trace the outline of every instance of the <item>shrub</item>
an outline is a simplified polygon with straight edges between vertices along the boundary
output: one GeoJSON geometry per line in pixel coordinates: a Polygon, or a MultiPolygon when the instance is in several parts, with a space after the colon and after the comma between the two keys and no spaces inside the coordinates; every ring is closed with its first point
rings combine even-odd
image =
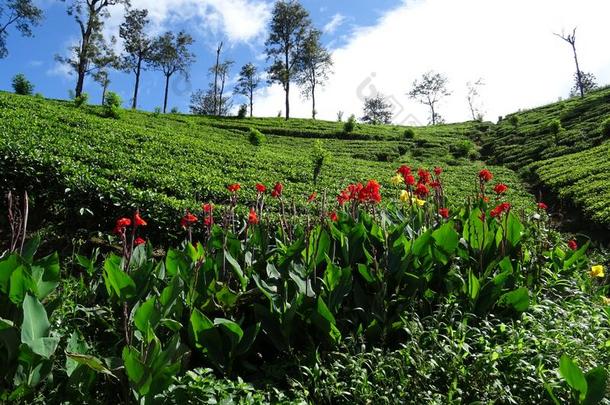
{"type": "Polygon", "coordinates": [[[34,86],[31,82],[27,80],[24,74],[19,73],[13,77],[12,82],[12,86],[16,94],[23,95],[32,95],[34,86]]]}
{"type": "Polygon", "coordinates": [[[249,140],[251,144],[255,146],[259,146],[263,144],[266,140],[266,137],[258,130],[254,128],[250,128],[249,133],[249,140]]]}
{"type": "Polygon", "coordinates": [[[329,152],[323,147],[322,140],[321,142],[318,138],[314,143],[313,153],[312,157],[313,167],[314,165],[313,172],[313,179],[315,185],[321,173],[324,163],[329,161],[330,156],[329,152]]]}
{"type": "Polygon", "coordinates": [[[519,117],[516,115],[511,115],[509,118],[509,123],[515,127],[517,127],[519,123],[519,117]]]}
{"type": "Polygon", "coordinates": [[[352,114],[345,123],[344,126],[344,133],[348,134],[353,132],[355,128],[356,122],[356,120],[355,115],[352,114]]]}
{"type": "Polygon", "coordinates": [[[342,111],[338,111],[337,116],[337,122],[343,122],[343,118],[344,112],[342,111]]]}
{"type": "Polygon", "coordinates": [[[178,107],[173,107],[170,112],[172,114],[179,114],[180,111],[179,111],[178,107]]]}
{"type": "Polygon", "coordinates": [[[160,116],[162,112],[162,111],[161,107],[155,107],[153,111],[153,115],[156,117],[160,116]]]}
{"type": "Polygon", "coordinates": [[[563,129],[561,125],[561,121],[558,119],[554,119],[549,123],[547,127],[549,132],[554,135],[556,135],[563,129]]]}
{"type": "Polygon", "coordinates": [[[469,140],[462,140],[455,144],[450,146],[450,152],[455,158],[469,157],[472,152],[473,152],[474,148],[474,143],[469,140]]]}
{"type": "Polygon", "coordinates": [[[240,105],[237,116],[239,119],[243,119],[246,118],[248,111],[248,106],[245,104],[241,104],[243,105],[240,105]]]}
{"type": "Polygon", "coordinates": [[[74,98],[74,103],[77,108],[79,108],[87,105],[89,100],[89,97],[87,93],[83,93],[79,96],[74,98]]]}
{"type": "Polygon", "coordinates": [[[35,94],[35,97],[40,99],[44,99],[44,95],[41,93],[39,92],[35,94]]]}
{"type": "Polygon", "coordinates": [[[405,139],[414,139],[415,137],[415,133],[413,129],[411,128],[406,128],[403,135],[405,139]]]}
{"type": "Polygon", "coordinates": [[[610,138],[610,118],[608,118],[604,120],[601,125],[600,131],[603,138],[610,138]]]}
{"type": "Polygon", "coordinates": [[[108,92],[104,101],[103,110],[103,115],[108,118],[112,118],[116,119],[120,118],[122,100],[118,94],[114,92],[108,92]]]}

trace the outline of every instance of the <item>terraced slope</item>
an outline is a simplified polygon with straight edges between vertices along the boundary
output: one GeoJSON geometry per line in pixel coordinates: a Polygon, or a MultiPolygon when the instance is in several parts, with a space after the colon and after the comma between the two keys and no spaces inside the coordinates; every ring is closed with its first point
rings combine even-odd
{"type": "Polygon", "coordinates": [[[610,87],[588,94],[584,99],[576,98],[508,116],[491,131],[484,135],[482,152],[493,164],[502,164],[521,172],[523,176],[533,183],[538,183],[581,209],[586,216],[599,225],[610,228],[610,159],[610,133],[604,133],[602,126],[603,122],[610,118],[610,87]]]}
{"type": "MultiPolygon", "coordinates": [[[[395,193],[388,181],[397,166],[404,163],[417,167],[444,166],[448,197],[458,200],[474,188],[473,176],[482,167],[482,163],[454,157],[449,151],[452,146],[464,142],[475,129],[468,124],[415,129],[416,139],[403,139],[404,127],[360,125],[348,140],[339,131],[340,123],[298,120],[287,122],[275,119],[236,120],[174,115],[167,116],[125,111],[119,120],[101,118],[99,109],[92,107],[79,109],[68,103],[0,93],[0,189],[27,188],[37,197],[38,211],[63,215],[65,222],[90,229],[100,224],[106,230],[114,219],[134,207],[142,207],[151,223],[160,224],[165,232],[177,231],[176,216],[186,207],[195,208],[203,201],[226,202],[229,196],[225,185],[235,182],[242,183],[241,202],[254,202],[254,184],[259,181],[271,185],[277,181],[284,182],[287,199],[294,200],[297,209],[306,209],[305,199],[312,191],[327,192],[332,204],[338,190],[350,182],[375,178],[381,182],[385,193],[395,193]],[[319,182],[314,185],[312,177],[314,144],[321,133],[326,134],[321,141],[330,154],[330,161],[324,165],[319,182]],[[247,139],[250,126],[267,133],[268,141],[260,147],[252,146],[247,139]]],[[[498,181],[506,182],[511,188],[509,196],[512,202],[521,207],[531,206],[533,199],[524,189],[517,175],[511,170],[500,167],[491,167],[498,181]]]]}

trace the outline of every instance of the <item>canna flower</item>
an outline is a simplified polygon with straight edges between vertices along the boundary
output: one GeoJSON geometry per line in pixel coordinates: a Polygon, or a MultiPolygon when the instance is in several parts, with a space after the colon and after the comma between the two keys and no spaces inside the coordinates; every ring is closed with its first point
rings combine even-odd
{"type": "Polygon", "coordinates": [[[490,211],[490,216],[494,218],[497,218],[501,216],[501,215],[510,211],[511,205],[508,203],[502,203],[490,211]]]}
{"type": "Polygon", "coordinates": [[[241,185],[239,183],[235,183],[227,186],[227,190],[232,193],[235,193],[241,189],[241,185]]]}
{"type": "Polygon", "coordinates": [[[594,265],[596,266],[592,266],[591,270],[589,273],[590,276],[594,278],[604,278],[605,276],[604,267],[601,265],[594,265]]]}
{"type": "Polygon", "coordinates": [[[123,235],[125,232],[125,228],[131,226],[132,221],[128,218],[121,218],[117,220],[114,230],[113,231],[113,232],[118,235],[123,235]]]}
{"type": "Polygon", "coordinates": [[[497,195],[501,195],[505,193],[508,189],[508,188],[509,187],[502,183],[498,183],[494,188],[494,191],[497,195]]]}
{"type": "Polygon", "coordinates": [[[407,176],[411,175],[411,168],[405,165],[401,165],[397,170],[398,175],[399,173],[405,180],[407,177],[407,176]]]}
{"type": "Polygon", "coordinates": [[[283,185],[282,184],[278,182],[274,187],[271,193],[271,196],[274,198],[278,198],[282,196],[283,189],[283,185]]]}
{"type": "Polygon", "coordinates": [[[425,205],[427,201],[419,199],[414,197],[413,199],[412,197],[412,202],[418,206],[421,207],[425,205]]]}
{"type": "Polygon", "coordinates": [[[334,211],[333,211],[328,214],[329,218],[332,222],[338,222],[338,216],[336,212],[334,211]]]}
{"type": "Polygon", "coordinates": [[[423,199],[427,197],[428,196],[430,191],[426,185],[422,183],[419,183],[417,186],[415,191],[414,192],[417,196],[423,199]]]}
{"type": "Polygon", "coordinates": [[[213,222],[213,218],[210,216],[206,217],[205,217],[203,221],[204,226],[209,228],[210,227],[212,226],[213,222]]]}
{"type": "Polygon", "coordinates": [[[254,208],[251,208],[248,217],[248,224],[251,225],[255,225],[259,223],[259,220],[254,208]]]}
{"type": "Polygon", "coordinates": [[[198,218],[194,215],[187,211],[187,212],[183,218],[182,218],[180,223],[181,227],[186,228],[190,227],[192,225],[198,221],[198,218]]]}
{"type": "Polygon", "coordinates": [[[418,171],[419,183],[426,184],[430,183],[431,179],[431,175],[430,172],[424,169],[420,168],[418,171]]]}
{"type": "Polygon", "coordinates": [[[479,172],[479,176],[480,180],[484,182],[488,182],[492,180],[493,179],[493,175],[489,170],[485,169],[484,169],[479,172]]]}
{"type": "Polygon", "coordinates": [[[257,183],[255,187],[258,193],[265,193],[267,189],[265,185],[261,183],[257,183]]]}
{"type": "Polygon", "coordinates": [[[436,176],[440,176],[443,172],[443,169],[439,167],[435,167],[434,170],[434,172],[436,176]]]}
{"type": "Polygon", "coordinates": [[[415,185],[416,181],[414,176],[412,175],[407,175],[405,178],[405,183],[407,186],[411,186],[415,185]]]}
{"type": "Polygon", "coordinates": [[[539,202],[537,205],[537,207],[541,210],[545,211],[548,210],[548,205],[543,202],[539,202]]]}
{"type": "Polygon", "coordinates": [[[133,221],[136,227],[143,226],[141,227],[147,226],[147,222],[140,216],[139,212],[136,212],[134,216],[134,220],[133,221]]]}
{"type": "Polygon", "coordinates": [[[350,201],[350,196],[347,191],[343,190],[337,197],[337,201],[340,206],[344,206],[346,203],[350,201]]]}
{"type": "Polygon", "coordinates": [[[602,301],[604,305],[610,305],[610,298],[604,296],[603,298],[602,296],[602,301]]]}
{"type": "Polygon", "coordinates": [[[568,248],[574,251],[576,251],[578,249],[578,245],[576,241],[574,240],[569,240],[567,244],[568,248]]]}
{"type": "Polygon", "coordinates": [[[134,240],[134,244],[135,246],[139,246],[145,244],[146,242],[147,241],[140,237],[139,237],[134,240]]]}
{"type": "Polygon", "coordinates": [[[441,183],[438,181],[433,181],[430,183],[430,187],[434,189],[438,189],[441,188],[441,183]]]}
{"type": "Polygon", "coordinates": [[[402,202],[405,203],[409,202],[410,196],[410,194],[405,190],[403,190],[400,195],[400,197],[399,197],[402,202]]]}
{"type": "Polygon", "coordinates": [[[210,213],[214,210],[214,205],[210,203],[205,203],[207,204],[202,204],[202,208],[204,212],[209,214],[210,213]]]}
{"type": "Polygon", "coordinates": [[[446,219],[449,218],[449,209],[447,208],[443,208],[439,209],[439,214],[441,217],[446,219]]]}
{"type": "Polygon", "coordinates": [[[307,199],[307,203],[312,203],[317,197],[317,192],[313,192],[307,199]]]}
{"type": "Polygon", "coordinates": [[[403,176],[399,173],[396,174],[396,175],[391,178],[391,181],[392,185],[397,186],[401,185],[404,181],[404,180],[403,176]]]}
{"type": "Polygon", "coordinates": [[[381,202],[380,185],[376,180],[371,180],[363,187],[358,194],[358,200],[363,203],[369,202],[372,203],[377,204],[381,202]]]}

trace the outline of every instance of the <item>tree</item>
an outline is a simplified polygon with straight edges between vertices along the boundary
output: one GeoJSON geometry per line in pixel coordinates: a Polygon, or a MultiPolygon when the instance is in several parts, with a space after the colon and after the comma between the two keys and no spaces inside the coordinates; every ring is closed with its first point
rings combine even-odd
{"type": "Polygon", "coordinates": [[[583,98],[585,94],[585,89],[582,75],[582,71],[580,70],[575,43],[576,43],[576,28],[574,28],[571,34],[566,35],[565,33],[559,34],[553,34],[557,36],[568,43],[572,47],[576,68],[576,77],[578,89],[580,93],[581,98],[583,98]]]}
{"type": "Polygon", "coordinates": [[[150,22],[148,18],[148,10],[144,9],[132,9],[126,13],[124,21],[121,25],[119,31],[119,36],[124,40],[124,53],[121,57],[121,67],[123,71],[135,74],[135,83],[132,104],[132,109],[137,109],[137,102],[141,72],[145,69],[144,64],[150,61],[152,40],[147,36],[145,31],[150,22]]]}
{"type": "Polygon", "coordinates": [[[195,59],[195,55],[189,51],[189,47],[194,41],[190,35],[182,31],[176,35],[172,32],[167,32],[153,41],[151,55],[151,65],[156,69],[162,72],[165,77],[165,85],[163,113],[167,112],[168,92],[170,79],[175,73],[179,73],[188,78],[189,74],[188,69],[195,59]]]}
{"type": "Polygon", "coordinates": [[[239,94],[247,97],[249,101],[250,117],[254,116],[253,115],[253,103],[254,93],[260,84],[261,80],[258,73],[258,69],[252,63],[248,63],[242,67],[240,72],[238,81],[234,91],[235,94],[239,94]]]}
{"type": "MultiPolygon", "coordinates": [[[[72,0],[67,9],[69,15],[74,17],[80,29],[80,44],[70,47],[71,56],[67,57],[56,56],[56,60],[69,66],[77,73],[77,81],[75,91],[75,97],[79,97],[83,90],[85,77],[94,71],[116,63],[117,58],[113,51],[112,46],[108,44],[103,35],[104,22],[109,16],[109,7],[119,5],[130,6],[130,0],[72,0]]],[[[114,37],[110,42],[114,42],[114,37]]]]}
{"type": "Polygon", "coordinates": [[[96,82],[102,86],[102,96],[101,105],[105,105],[107,91],[111,81],[110,80],[108,71],[105,69],[101,69],[96,72],[92,76],[95,82],[96,82]]]}
{"type": "Polygon", "coordinates": [[[486,84],[481,77],[477,81],[473,82],[467,82],[467,99],[468,103],[472,116],[472,120],[483,120],[483,112],[481,108],[480,102],[478,100],[480,96],[479,89],[486,84]]]}
{"type": "Polygon", "coordinates": [[[232,106],[228,97],[224,98],[221,103],[218,103],[217,96],[214,95],[213,82],[207,91],[200,89],[194,92],[191,96],[189,108],[192,114],[199,115],[217,115],[218,111],[218,105],[221,105],[220,115],[228,115],[232,106]]]}
{"type": "Polygon", "coordinates": [[[433,126],[438,123],[440,115],[436,112],[436,105],[443,97],[451,94],[447,88],[448,79],[439,73],[430,71],[423,74],[421,80],[414,80],[411,91],[408,94],[409,97],[416,100],[421,103],[427,105],[430,109],[430,121],[433,126]]]}
{"type": "Polygon", "coordinates": [[[390,124],[393,116],[392,106],[383,95],[379,94],[373,97],[365,98],[364,109],[364,116],[362,117],[362,121],[372,124],[390,124]]]}
{"type": "Polygon", "coordinates": [[[0,22],[0,59],[4,58],[8,55],[7,40],[9,28],[14,25],[17,30],[25,37],[29,37],[33,36],[32,27],[39,25],[43,18],[43,11],[34,5],[32,0],[7,0],[0,3],[0,17],[6,16],[6,19],[3,18],[0,22]]]}
{"type": "Polygon", "coordinates": [[[12,82],[12,86],[14,90],[15,94],[22,95],[32,95],[34,87],[34,85],[26,78],[24,74],[20,73],[13,77],[12,82]]]}
{"type": "MultiPolygon", "coordinates": [[[[581,84],[582,82],[582,87],[585,95],[590,92],[598,88],[597,81],[596,77],[592,73],[586,72],[581,72],[580,79],[581,84]]],[[[574,77],[574,84],[570,92],[570,97],[575,97],[579,94],[580,90],[579,81],[579,76],[575,72],[574,77]]]]}
{"type": "Polygon", "coordinates": [[[332,68],[333,64],[331,55],[328,51],[321,43],[320,39],[322,32],[316,29],[311,29],[308,33],[303,44],[302,52],[299,58],[298,76],[297,79],[301,86],[303,95],[308,99],[312,99],[312,117],[315,121],[316,115],[316,101],[315,94],[317,86],[323,86],[327,80],[332,68]]]}
{"type": "Polygon", "coordinates": [[[290,85],[298,72],[298,62],[303,43],[312,24],[308,13],[297,0],[280,0],[275,4],[270,25],[270,33],[265,45],[266,49],[267,59],[272,59],[274,63],[268,68],[269,83],[280,83],[285,93],[286,120],[290,119],[290,85]]]}
{"type": "Polygon", "coordinates": [[[216,62],[212,70],[214,75],[213,88],[213,99],[214,113],[211,115],[220,115],[220,107],[218,104],[218,79],[220,68],[220,56],[223,46],[223,42],[221,41],[218,46],[216,53],[216,62]]]}
{"type": "Polygon", "coordinates": [[[220,80],[220,85],[216,100],[217,106],[217,116],[227,115],[232,105],[230,96],[225,97],[224,94],[226,82],[230,71],[230,69],[234,62],[227,60],[217,66],[217,73],[220,80]]]}

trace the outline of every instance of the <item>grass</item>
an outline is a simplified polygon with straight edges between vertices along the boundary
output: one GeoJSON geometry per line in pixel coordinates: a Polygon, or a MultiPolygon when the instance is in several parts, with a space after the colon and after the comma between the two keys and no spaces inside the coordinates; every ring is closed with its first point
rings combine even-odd
{"type": "MultiPolygon", "coordinates": [[[[236,182],[242,183],[241,202],[248,206],[255,201],[254,183],[261,182],[271,185],[278,181],[285,183],[287,200],[293,200],[298,211],[304,209],[306,197],[312,192],[328,193],[327,200],[333,202],[337,192],[351,182],[378,178],[386,195],[395,193],[389,182],[391,173],[401,164],[431,168],[437,164],[445,168],[446,192],[450,200],[459,201],[474,189],[473,174],[483,167],[483,163],[453,156],[449,151],[478,130],[470,123],[415,129],[415,139],[403,139],[404,127],[360,125],[347,138],[341,131],[342,123],[305,120],[210,118],[174,114],[166,115],[124,111],[119,120],[103,118],[101,109],[94,107],[77,108],[70,102],[54,101],[0,93],[0,169],[7,174],[0,181],[0,188],[28,188],[37,198],[37,212],[60,213],[64,220],[85,229],[109,229],[116,217],[135,207],[141,207],[161,233],[177,232],[176,214],[187,208],[195,209],[203,200],[221,204],[230,198],[225,185],[236,182]],[[314,142],[319,138],[330,155],[317,184],[312,183],[314,142]],[[268,139],[262,146],[254,146],[247,140],[252,127],[260,130],[268,139]]],[[[501,167],[490,167],[498,180],[511,186],[508,197],[518,207],[532,207],[533,200],[514,171],[501,167]]]]}

